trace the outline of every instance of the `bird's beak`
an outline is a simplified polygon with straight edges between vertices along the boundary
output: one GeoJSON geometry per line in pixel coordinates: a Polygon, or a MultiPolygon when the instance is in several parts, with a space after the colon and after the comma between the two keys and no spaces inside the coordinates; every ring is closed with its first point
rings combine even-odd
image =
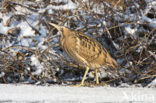
{"type": "Polygon", "coordinates": [[[60,33],[61,31],[61,26],[55,25],[57,24],[49,23],[51,25],[56,28],[60,33]]]}

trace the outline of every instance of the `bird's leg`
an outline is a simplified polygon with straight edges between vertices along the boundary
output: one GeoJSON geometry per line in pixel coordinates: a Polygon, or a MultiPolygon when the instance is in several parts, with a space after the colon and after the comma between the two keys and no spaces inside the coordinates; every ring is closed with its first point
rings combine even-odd
{"type": "Polygon", "coordinates": [[[80,85],[84,85],[84,82],[86,78],[87,73],[88,75],[89,67],[86,67],[86,70],[82,80],[80,85]]]}
{"type": "Polygon", "coordinates": [[[95,69],[96,77],[96,84],[99,84],[98,73],[98,68],[95,69]]]}
{"type": "Polygon", "coordinates": [[[86,67],[86,69],[85,73],[81,82],[82,83],[78,85],[74,85],[78,87],[80,86],[83,86],[84,84],[84,82],[88,73],[89,69],[89,67],[86,67]]]}

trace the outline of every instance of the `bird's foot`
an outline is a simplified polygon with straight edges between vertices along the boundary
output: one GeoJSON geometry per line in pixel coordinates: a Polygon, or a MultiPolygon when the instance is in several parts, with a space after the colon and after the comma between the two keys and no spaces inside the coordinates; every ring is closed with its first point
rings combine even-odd
{"type": "Polygon", "coordinates": [[[72,87],[80,87],[85,85],[81,83],[81,84],[72,85],[72,87]]]}
{"type": "Polygon", "coordinates": [[[108,84],[105,82],[101,82],[101,86],[106,86],[108,84]]]}
{"type": "Polygon", "coordinates": [[[97,83],[93,86],[97,86],[95,87],[100,86],[102,85],[98,83],[97,83]]]}
{"type": "Polygon", "coordinates": [[[99,85],[101,83],[97,82],[96,81],[96,85],[99,85]]]}

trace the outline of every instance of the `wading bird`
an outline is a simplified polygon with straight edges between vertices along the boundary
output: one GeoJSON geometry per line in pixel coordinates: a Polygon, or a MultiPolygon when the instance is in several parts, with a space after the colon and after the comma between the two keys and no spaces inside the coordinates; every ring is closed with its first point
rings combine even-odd
{"type": "Polygon", "coordinates": [[[115,71],[116,73],[118,66],[117,62],[113,59],[107,51],[97,40],[90,37],[86,34],[73,30],[70,29],[66,27],[57,25],[52,23],[48,23],[57,29],[61,35],[60,39],[60,43],[61,47],[67,55],[77,62],[79,64],[85,67],[86,69],[85,73],[81,82],[82,83],[76,86],[83,86],[84,84],[85,79],[87,74],[88,74],[89,69],[95,70],[96,78],[96,84],[99,84],[98,73],[98,69],[101,68],[106,67],[108,66],[112,68],[112,69],[107,70],[107,72],[112,71],[110,72],[115,71]]]}

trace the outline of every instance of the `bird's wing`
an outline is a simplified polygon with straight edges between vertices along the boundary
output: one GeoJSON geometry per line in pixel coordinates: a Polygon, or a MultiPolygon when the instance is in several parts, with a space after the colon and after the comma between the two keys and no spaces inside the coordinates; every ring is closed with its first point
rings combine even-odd
{"type": "Polygon", "coordinates": [[[90,37],[82,33],[77,32],[76,36],[74,31],[74,34],[70,36],[68,42],[70,42],[69,45],[70,43],[70,47],[69,49],[71,53],[71,57],[72,55],[74,59],[81,59],[81,62],[83,58],[83,61],[91,62],[97,58],[99,57],[99,56],[103,51],[104,50],[101,44],[100,44],[94,39],[93,39],[90,37]]]}

